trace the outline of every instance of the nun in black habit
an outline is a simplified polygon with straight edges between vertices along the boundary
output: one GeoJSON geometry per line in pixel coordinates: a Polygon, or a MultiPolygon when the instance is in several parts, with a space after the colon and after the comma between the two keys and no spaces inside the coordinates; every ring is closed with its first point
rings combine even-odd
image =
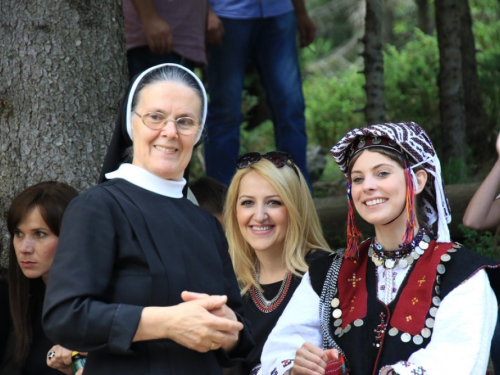
{"type": "Polygon", "coordinates": [[[239,292],[223,231],[217,219],[183,197],[182,191],[186,183],[183,174],[190,160],[194,146],[201,136],[206,115],[207,101],[203,85],[191,71],[174,64],[162,64],[145,71],[134,80],[127,92],[101,175],[106,181],[84,192],[71,203],[64,216],[58,248],[51,271],[44,304],[43,324],[48,336],[62,345],[89,353],[85,369],[87,374],[222,374],[222,367],[245,357],[253,345],[247,322],[243,318],[239,292]],[[120,164],[127,148],[133,162],[120,164]]]}

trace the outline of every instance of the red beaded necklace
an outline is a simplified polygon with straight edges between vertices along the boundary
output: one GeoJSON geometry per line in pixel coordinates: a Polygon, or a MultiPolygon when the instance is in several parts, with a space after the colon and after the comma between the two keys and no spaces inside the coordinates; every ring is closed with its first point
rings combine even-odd
{"type": "MultiPolygon", "coordinates": [[[[265,298],[263,294],[259,289],[252,285],[250,289],[250,294],[254,303],[261,312],[265,313],[269,313],[275,310],[281,303],[284,299],[287,293],[291,283],[292,276],[291,272],[287,271],[283,280],[279,291],[275,297],[270,301],[265,298]]],[[[259,275],[260,274],[256,273],[255,280],[259,280],[259,275]]]]}

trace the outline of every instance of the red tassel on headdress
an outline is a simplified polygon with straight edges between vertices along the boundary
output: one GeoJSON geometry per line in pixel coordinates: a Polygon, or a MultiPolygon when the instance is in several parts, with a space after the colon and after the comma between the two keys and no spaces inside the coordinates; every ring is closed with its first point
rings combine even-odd
{"type": "Polygon", "coordinates": [[[358,246],[361,235],[357,227],[351,193],[351,184],[349,180],[347,182],[347,196],[348,206],[347,229],[347,248],[343,258],[358,258],[358,246]]]}
{"type": "Polygon", "coordinates": [[[416,225],[415,206],[415,193],[413,179],[411,172],[411,168],[406,161],[405,166],[406,190],[406,213],[407,217],[405,233],[402,240],[403,245],[408,244],[413,240],[414,236],[414,230],[416,225]]]}

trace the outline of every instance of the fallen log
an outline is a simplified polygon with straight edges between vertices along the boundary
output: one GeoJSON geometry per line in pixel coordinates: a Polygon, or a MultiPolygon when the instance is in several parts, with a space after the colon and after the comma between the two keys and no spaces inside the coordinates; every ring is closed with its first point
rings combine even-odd
{"type": "MultiPolygon", "coordinates": [[[[325,237],[329,244],[333,247],[340,247],[345,246],[346,240],[347,204],[345,194],[338,196],[334,196],[326,198],[315,198],[315,204],[322,226],[325,237]]],[[[479,187],[480,183],[471,183],[468,184],[447,185],[446,190],[451,208],[452,220],[449,226],[452,240],[457,241],[461,241],[463,236],[457,225],[462,223],[462,218],[465,212],[467,206],[473,195],[479,187]]],[[[357,219],[358,226],[364,238],[369,237],[374,235],[372,226],[368,224],[361,219],[357,219]]]]}

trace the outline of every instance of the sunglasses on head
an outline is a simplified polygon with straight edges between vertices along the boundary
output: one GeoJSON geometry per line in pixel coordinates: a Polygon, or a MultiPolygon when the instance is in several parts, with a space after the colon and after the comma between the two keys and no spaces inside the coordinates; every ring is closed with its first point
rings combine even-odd
{"type": "Polygon", "coordinates": [[[296,167],[290,154],[286,152],[276,151],[272,151],[265,154],[261,154],[257,152],[252,152],[244,154],[238,157],[236,165],[238,169],[242,169],[247,168],[261,160],[263,158],[271,162],[275,167],[280,168],[284,167],[286,165],[290,166],[293,169],[300,181],[300,178],[296,167]]]}

